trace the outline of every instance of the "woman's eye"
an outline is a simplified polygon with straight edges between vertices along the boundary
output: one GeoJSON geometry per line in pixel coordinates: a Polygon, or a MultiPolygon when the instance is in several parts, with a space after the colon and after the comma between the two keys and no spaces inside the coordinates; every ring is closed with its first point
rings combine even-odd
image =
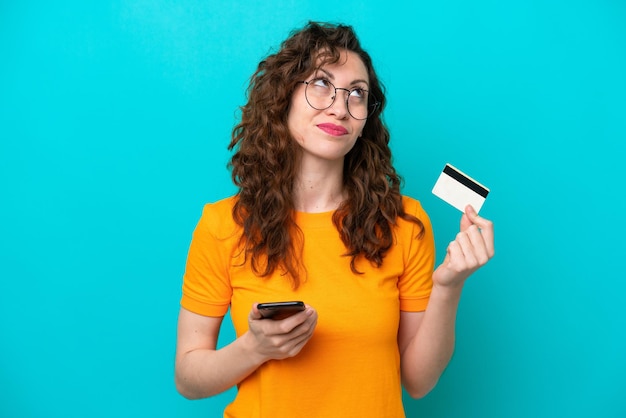
{"type": "Polygon", "coordinates": [[[366,95],[366,90],[360,88],[356,88],[356,89],[351,90],[350,95],[351,98],[358,99],[365,99],[366,95]]]}
{"type": "Polygon", "coordinates": [[[327,80],[323,79],[316,79],[312,81],[312,84],[317,87],[327,88],[329,87],[329,83],[327,80]]]}

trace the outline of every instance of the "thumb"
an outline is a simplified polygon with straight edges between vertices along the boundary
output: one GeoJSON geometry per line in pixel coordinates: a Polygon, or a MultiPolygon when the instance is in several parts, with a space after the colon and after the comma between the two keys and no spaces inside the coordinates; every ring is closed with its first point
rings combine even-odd
{"type": "Polygon", "coordinates": [[[472,221],[477,215],[476,211],[474,209],[471,205],[467,205],[465,209],[465,213],[462,215],[460,223],[460,231],[464,231],[471,226],[474,222],[472,221]]]}
{"type": "Polygon", "coordinates": [[[249,315],[249,319],[254,320],[262,319],[263,318],[259,311],[257,307],[258,305],[258,303],[256,301],[254,304],[253,302],[252,308],[249,315]]]}

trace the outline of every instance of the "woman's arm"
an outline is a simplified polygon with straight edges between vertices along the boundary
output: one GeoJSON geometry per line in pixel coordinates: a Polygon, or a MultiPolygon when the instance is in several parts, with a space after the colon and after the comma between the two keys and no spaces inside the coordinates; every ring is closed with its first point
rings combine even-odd
{"type": "Polygon", "coordinates": [[[432,292],[427,310],[423,312],[401,312],[398,341],[401,355],[401,365],[403,384],[410,396],[414,398],[421,398],[432,390],[449,362],[454,351],[455,331],[455,319],[460,293],[456,295],[434,287],[432,292]]]}
{"type": "Polygon", "coordinates": [[[435,385],[451,358],[454,348],[456,315],[463,285],[467,277],[488,261],[494,254],[494,246],[493,223],[478,216],[469,205],[461,220],[461,230],[454,241],[449,244],[444,262],[433,272],[433,289],[425,312],[401,312],[398,339],[399,348],[401,356],[401,368],[404,387],[411,396],[417,398],[425,396],[435,385]]]}
{"type": "Polygon", "coordinates": [[[262,320],[255,303],[249,315],[249,330],[230,344],[217,350],[216,347],[218,335],[223,318],[202,316],[181,308],[179,316],[175,369],[175,378],[177,390],[185,397],[191,399],[200,399],[218,394],[236,385],[257,369],[262,364],[271,359],[281,359],[296,356],[311,337],[317,321],[317,313],[310,307],[304,311],[283,320],[262,320]]]}

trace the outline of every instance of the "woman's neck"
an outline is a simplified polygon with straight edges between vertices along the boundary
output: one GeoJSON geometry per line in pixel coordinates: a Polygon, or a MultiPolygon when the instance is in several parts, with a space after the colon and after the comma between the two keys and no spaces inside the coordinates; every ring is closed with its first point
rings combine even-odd
{"type": "Polygon", "coordinates": [[[314,170],[310,169],[306,170],[302,167],[294,186],[294,203],[296,211],[314,213],[326,212],[336,210],[346,197],[343,185],[343,165],[334,165],[332,168],[326,167],[314,170]]]}

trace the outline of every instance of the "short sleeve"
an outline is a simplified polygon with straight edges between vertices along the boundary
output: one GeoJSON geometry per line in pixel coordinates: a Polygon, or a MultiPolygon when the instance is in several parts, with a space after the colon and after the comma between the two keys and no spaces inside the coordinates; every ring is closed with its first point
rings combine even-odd
{"type": "Polygon", "coordinates": [[[230,304],[232,294],[229,273],[233,258],[233,254],[237,241],[236,226],[232,218],[231,206],[226,199],[217,203],[205,205],[202,215],[194,231],[189,249],[183,281],[181,306],[190,311],[205,316],[224,316],[230,304]]]}
{"type": "Polygon", "coordinates": [[[399,238],[402,242],[405,269],[399,280],[398,284],[400,299],[400,311],[418,312],[426,309],[432,288],[432,277],[435,260],[435,247],[432,226],[428,216],[418,201],[404,196],[404,204],[405,212],[414,216],[422,222],[424,229],[423,234],[420,238],[420,229],[418,224],[402,220],[399,223],[400,227],[399,238]]]}

